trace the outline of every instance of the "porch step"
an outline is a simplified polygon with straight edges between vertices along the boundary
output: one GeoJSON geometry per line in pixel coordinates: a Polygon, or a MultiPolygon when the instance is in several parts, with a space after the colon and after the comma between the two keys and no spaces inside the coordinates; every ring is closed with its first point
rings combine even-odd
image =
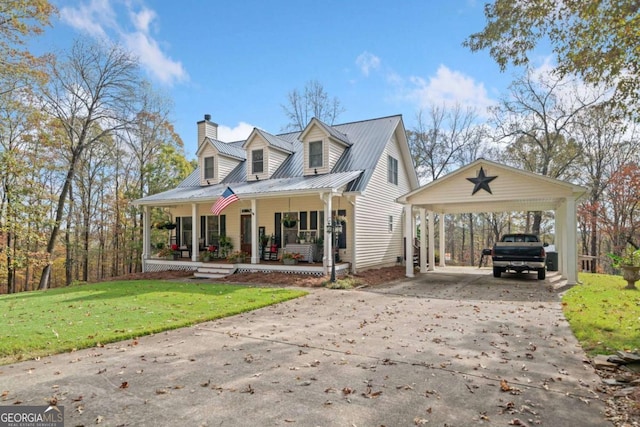
{"type": "Polygon", "coordinates": [[[213,279],[224,277],[232,274],[237,270],[236,266],[231,264],[219,264],[217,265],[209,265],[205,267],[199,267],[195,273],[194,271],[194,277],[200,278],[204,278],[213,279]]]}

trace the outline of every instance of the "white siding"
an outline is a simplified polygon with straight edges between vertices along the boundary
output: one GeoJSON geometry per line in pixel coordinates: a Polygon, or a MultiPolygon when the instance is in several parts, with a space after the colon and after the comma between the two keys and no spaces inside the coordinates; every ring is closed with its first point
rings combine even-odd
{"type": "Polygon", "coordinates": [[[328,157],[329,163],[329,170],[331,170],[337,162],[344,152],[346,148],[343,145],[332,140],[329,140],[329,145],[328,143],[329,149],[328,157]]]}
{"type": "Polygon", "coordinates": [[[217,171],[216,174],[220,181],[227,177],[228,174],[237,167],[240,162],[239,160],[223,156],[218,155],[215,159],[215,167],[217,171]]]}
{"type": "Polygon", "coordinates": [[[269,177],[271,177],[287,158],[288,156],[287,154],[279,150],[271,148],[268,151],[268,159],[269,159],[267,167],[267,172],[269,177]]]}
{"type": "Polygon", "coordinates": [[[395,264],[397,257],[403,256],[403,206],[395,201],[395,199],[411,190],[407,171],[401,158],[401,153],[395,135],[388,143],[375,169],[371,179],[364,194],[356,199],[356,221],[358,225],[356,232],[356,242],[357,252],[356,266],[357,270],[386,266],[395,264]],[[398,160],[398,186],[387,182],[387,155],[390,155],[398,160]],[[393,216],[393,231],[389,232],[389,216],[393,216]]]}

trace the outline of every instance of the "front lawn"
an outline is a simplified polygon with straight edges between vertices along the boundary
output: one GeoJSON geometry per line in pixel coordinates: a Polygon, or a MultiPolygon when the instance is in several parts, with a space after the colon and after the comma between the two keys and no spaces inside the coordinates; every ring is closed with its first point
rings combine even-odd
{"type": "Polygon", "coordinates": [[[173,329],[249,311],[305,295],[303,291],[284,289],[248,287],[233,285],[170,282],[151,280],[107,282],[0,296],[0,317],[2,324],[0,331],[0,364],[10,363],[14,361],[79,349],[173,329]]]}
{"type": "Polygon", "coordinates": [[[619,350],[631,351],[640,348],[640,290],[630,290],[624,289],[627,283],[619,276],[580,273],[579,280],[584,284],[575,286],[565,294],[562,301],[564,313],[571,326],[573,332],[587,353],[591,355],[600,354],[610,354],[619,350]]]}

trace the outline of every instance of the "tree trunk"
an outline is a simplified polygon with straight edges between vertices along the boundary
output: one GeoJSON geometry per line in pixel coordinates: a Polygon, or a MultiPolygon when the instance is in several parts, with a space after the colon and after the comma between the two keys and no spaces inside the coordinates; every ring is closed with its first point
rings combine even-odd
{"type": "Polygon", "coordinates": [[[473,214],[469,212],[469,238],[470,260],[470,265],[475,265],[475,261],[474,234],[474,225],[473,220],[474,222],[473,214]]]}
{"type": "Polygon", "coordinates": [[[56,211],[55,220],[47,245],[48,260],[47,264],[43,269],[38,289],[43,290],[48,288],[50,280],[52,259],[56,241],[60,230],[60,226],[64,212],[64,209],[66,201],[75,172],[75,167],[81,150],[74,150],[70,163],[70,167],[68,171],[59,197],[56,211]]]}

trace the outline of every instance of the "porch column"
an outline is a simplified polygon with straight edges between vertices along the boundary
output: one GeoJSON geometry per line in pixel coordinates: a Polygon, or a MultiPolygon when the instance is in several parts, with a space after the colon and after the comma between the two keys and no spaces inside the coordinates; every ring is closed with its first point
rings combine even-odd
{"type": "Polygon", "coordinates": [[[445,261],[445,250],[446,252],[445,243],[445,214],[440,212],[439,217],[439,255],[440,257],[439,264],[442,268],[446,266],[445,261]]]}
{"type": "Polygon", "coordinates": [[[426,212],[426,208],[419,208],[420,232],[420,273],[427,273],[427,231],[426,212]]]}
{"type": "Polygon", "coordinates": [[[251,200],[251,260],[251,264],[257,264],[259,261],[258,234],[258,229],[257,225],[258,221],[257,216],[257,202],[255,198],[251,200]]]}
{"type": "Polygon", "coordinates": [[[357,197],[355,197],[350,201],[352,208],[352,213],[351,217],[348,217],[349,224],[352,224],[350,229],[352,234],[348,246],[350,247],[346,250],[350,251],[352,261],[351,266],[351,271],[354,275],[358,273],[359,263],[359,259],[357,255],[357,241],[356,236],[358,232],[356,219],[358,214],[357,209],[357,197]]]}
{"type": "Polygon", "coordinates": [[[429,215],[428,219],[429,223],[429,258],[428,271],[435,271],[435,235],[434,212],[429,210],[429,215]]]}
{"type": "Polygon", "coordinates": [[[322,196],[324,202],[324,206],[325,210],[324,216],[326,223],[324,226],[325,231],[324,242],[323,267],[323,272],[325,275],[329,275],[332,266],[334,262],[333,251],[333,235],[327,232],[327,224],[332,223],[332,192],[322,196]]]}
{"type": "Polygon", "coordinates": [[[197,217],[197,204],[194,203],[191,205],[192,209],[192,241],[191,243],[192,247],[191,256],[191,260],[195,262],[198,261],[200,226],[200,222],[197,217]]]}
{"type": "Polygon", "coordinates": [[[413,226],[412,205],[408,203],[405,207],[405,219],[404,221],[405,225],[404,229],[405,243],[405,257],[406,277],[414,277],[413,262],[413,246],[412,241],[413,237],[412,226],[413,226]]]}
{"type": "Polygon", "coordinates": [[[142,272],[146,272],[146,261],[150,255],[150,212],[149,207],[145,205],[143,208],[143,221],[142,225],[143,229],[143,240],[142,263],[142,272]]]}
{"type": "Polygon", "coordinates": [[[565,231],[566,209],[564,202],[561,202],[555,212],[556,216],[555,221],[555,233],[556,237],[555,242],[556,250],[558,254],[558,273],[564,278],[566,278],[566,256],[565,249],[566,245],[565,243],[566,235],[565,231]]]}
{"type": "Polygon", "coordinates": [[[565,199],[566,209],[565,231],[566,239],[565,238],[566,245],[565,249],[566,257],[566,276],[568,285],[575,285],[577,282],[577,272],[578,268],[577,261],[577,243],[576,220],[577,216],[576,211],[576,204],[574,196],[570,196],[565,199]]]}

